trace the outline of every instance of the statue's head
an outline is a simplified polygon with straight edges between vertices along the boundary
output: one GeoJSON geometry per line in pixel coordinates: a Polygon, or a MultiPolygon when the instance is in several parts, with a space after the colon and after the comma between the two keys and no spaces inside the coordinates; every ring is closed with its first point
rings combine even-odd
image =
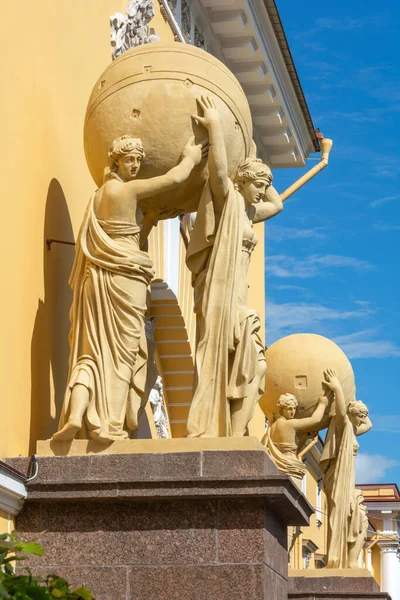
{"type": "Polygon", "coordinates": [[[357,427],[365,423],[367,418],[369,414],[368,407],[361,401],[356,400],[349,403],[347,410],[347,414],[352,424],[357,427]]]}
{"type": "Polygon", "coordinates": [[[139,171],[143,159],[145,155],[142,141],[138,138],[134,138],[129,135],[123,135],[122,137],[116,138],[112,144],[108,153],[111,172],[117,173],[123,181],[129,181],[135,178],[139,171]]]}
{"type": "Polygon", "coordinates": [[[252,158],[248,158],[238,168],[234,181],[235,187],[243,196],[248,205],[263,201],[266,191],[271,185],[273,178],[271,170],[268,166],[263,163],[261,159],[252,158]]]}
{"type": "Polygon", "coordinates": [[[289,420],[294,418],[298,404],[296,397],[292,394],[286,393],[280,396],[277,402],[277,405],[280,415],[289,420]]]}

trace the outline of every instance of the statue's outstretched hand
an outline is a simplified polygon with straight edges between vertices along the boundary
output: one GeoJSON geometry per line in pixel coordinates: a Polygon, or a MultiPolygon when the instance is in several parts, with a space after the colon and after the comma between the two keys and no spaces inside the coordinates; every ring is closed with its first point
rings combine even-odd
{"type": "Polygon", "coordinates": [[[194,166],[197,166],[202,160],[207,158],[208,154],[209,144],[208,140],[200,144],[195,145],[195,139],[192,135],[185,146],[182,154],[182,158],[190,158],[193,162],[194,166]]]}
{"type": "Polygon", "coordinates": [[[193,120],[198,124],[202,125],[209,130],[212,125],[220,122],[220,116],[216,105],[214,100],[209,96],[202,96],[199,98],[197,98],[197,102],[203,113],[203,117],[196,115],[192,115],[193,120]]]}
{"type": "Polygon", "coordinates": [[[326,369],[324,372],[324,380],[322,383],[323,387],[335,392],[341,387],[341,384],[335,370],[333,369],[326,369]]]}

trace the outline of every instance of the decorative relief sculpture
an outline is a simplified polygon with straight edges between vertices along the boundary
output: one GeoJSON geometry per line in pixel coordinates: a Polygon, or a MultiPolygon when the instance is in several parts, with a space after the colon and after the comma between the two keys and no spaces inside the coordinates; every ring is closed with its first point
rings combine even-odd
{"type": "Polygon", "coordinates": [[[328,517],[327,568],[358,568],[358,556],[366,536],[367,522],[362,496],[355,487],[355,459],[359,446],[356,437],[368,431],[372,426],[368,416],[368,409],[365,404],[352,398],[350,402],[345,397],[341,383],[333,369],[327,369],[324,373],[324,385],[334,393],[334,414],[331,418],[321,458],[321,467],[323,471],[323,487],[327,497],[328,517]]]}
{"type": "Polygon", "coordinates": [[[208,162],[209,178],[202,195],[187,251],[186,263],[193,275],[197,331],[196,366],[194,393],[187,424],[187,437],[200,437],[243,436],[264,388],[264,379],[266,367],[263,342],[259,336],[260,324],[258,313],[247,306],[248,284],[248,270],[252,252],[258,242],[252,224],[267,220],[282,210],[282,201],[272,185],[271,169],[255,158],[249,158],[238,169],[234,183],[228,178],[227,157],[219,112],[211,97],[203,97],[197,101],[204,115],[192,117],[208,130],[210,146],[208,162]]]}
{"type": "Polygon", "coordinates": [[[299,435],[304,434],[317,428],[321,421],[329,401],[327,396],[321,395],[318,399],[317,405],[311,417],[305,418],[295,418],[296,411],[298,404],[296,397],[292,394],[282,394],[278,400],[277,405],[280,415],[267,429],[267,431],[262,441],[265,445],[269,455],[280,471],[300,481],[306,473],[306,467],[303,462],[298,459],[297,455],[301,448],[299,445],[299,435]]]}
{"type": "Polygon", "coordinates": [[[112,54],[113,60],[132,47],[153,42],[157,42],[161,40],[148,25],[148,24],[154,16],[154,7],[153,0],[128,0],[124,14],[118,12],[110,17],[112,54]]]}
{"type": "Polygon", "coordinates": [[[188,178],[192,170],[207,154],[207,146],[195,145],[192,138],[186,145],[180,163],[164,175],[148,179],[136,179],[145,153],[141,140],[125,134],[114,141],[109,151],[110,168],[105,183],[92,195],[77,239],[75,260],[70,280],[73,291],[73,302],[70,315],[71,319],[69,377],[58,432],[53,436],[53,440],[69,440],[76,436],[94,439],[104,443],[129,437],[129,432],[137,429],[139,416],[145,402],[147,347],[145,328],[148,287],[153,277],[152,260],[143,249],[148,234],[157,217],[154,213],[144,218],[138,203],[143,199],[176,187],[188,178]]]}
{"type": "Polygon", "coordinates": [[[166,410],[164,405],[163,392],[163,386],[162,379],[159,375],[150,393],[149,398],[156,428],[157,438],[162,439],[169,438],[168,421],[166,410]]]}

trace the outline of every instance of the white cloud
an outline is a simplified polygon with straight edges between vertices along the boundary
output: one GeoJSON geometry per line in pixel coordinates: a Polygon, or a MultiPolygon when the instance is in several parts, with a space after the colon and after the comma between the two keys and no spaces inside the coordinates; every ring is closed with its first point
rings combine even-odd
{"type": "MultiPolygon", "coordinates": [[[[267,300],[266,306],[267,342],[269,346],[279,338],[295,333],[314,333],[327,336],[335,342],[347,355],[351,359],[400,357],[400,348],[392,341],[380,338],[379,328],[366,329],[343,335],[335,335],[331,332],[333,323],[337,324],[343,322],[364,320],[377,312],[370,307],[369,303],[364,301],[355,301],[356,307],[352,310],[342,310],[316,303],[294,302],[276,303],[272,300],[267,300]]],[[[296,288],[298,286],[286,286],[296,288]]]]}
{"type": "Polygon", "coordinates": [[[312,295],[311,291],[306,287],[297,285],[285,284],[270,284],[274,287],[272,288],[282,291],[296,291],[304,294],[311,295],[312,295]]]}
{"type": "Polygon", "coordinates": [[[294,333],[309,332],[313,333],[326,334],[324,329],[331,322],[345,321],[350,319],[365,318],[375,313],[367,303],[359,305],[356,309],[348,311],[341,310],[315,303],[300,303],[296,302],[276,303],[272,300],[267,300],[266,307],[267,341],[269,345],[281,337],[294,333]]]}
{"type": "Polygon", "coordinates": [[[373,430],[377,432],[387,432],[400,434],[400,415],[378,415],[380,414],[371,416],[371,420],[373,425],[373,430]]]}
{"type": "Polygon", "coordinates": [[[328,30],[341,32],[346,31],[351,31],[369,26],[380,26],[384,24],[384,17],[380,15],[375,16],[371,15],[368,15],[356,18],[352,18],[346,17],[342,19],[322,18],[315,19],[315,26],[308,30],[299,33],[294,36],[297,38],[305,38],[313,36],[319,32],[328,30]]]}
{"type": "Polygon", "coordinates": [[[373,228],[378,231],[385,232],[392,231],[396,231],[400,230],[400,225],[398,224],[374,223],[376,224],[373,224],[373,228]]]}
{"type": "Polygon", "coordinates": [[[314,255],[301,259],[285,255],[268,255],[266,262],[266,272],[267,276],[273,276],[281,278],[298,278],[302,279],[314,277],[329,273],[329,270],[337,268],[349,268],[358,271],[368,271],[374,268],[371,264],[363,260],[351,257],[336,255],[314,255]]]}
{"type": "Polygon", "coordinates": [[[369,329],[352,333],[352,334],[337,336],[332,339],[335,341],[350,359],[363,358],[375,358],[400,357],[400,349],[392,342],[388,340],[373,339],[377,332],[373,329],[369,329]]]}
{"type": "Polygon", "coordinates": [[[358,453],[356,460],[356,483],[363,484],[374,483],[378,483],[388,479],[386,472],[389,469],[400,466],[400,462],[397,460],[389,458],[379,454],[358,453]]]}
{"type": "Polygon", "coordinates": [[[280,226],[273,224],[268,224],[266,229],[268,241],[277,242],[292,239],[324,239],[328,236],[323,232],[324,228],[318,227],[309,229],[285,227],[280,226]]]}
{"type": "Polygon", "coordinates": [[[385,203],[391,202],[400,199],[400,194],[394,194],[396,195],[391,195],[383,197],[372,202],[371,202],[370,206],[374,208],[379,206],[385,203]]]}

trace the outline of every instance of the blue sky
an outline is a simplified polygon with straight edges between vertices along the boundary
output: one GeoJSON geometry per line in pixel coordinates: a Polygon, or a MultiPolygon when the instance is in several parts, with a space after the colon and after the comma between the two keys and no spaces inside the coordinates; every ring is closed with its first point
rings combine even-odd
{"type": "MultiPolygon", "coordinates": [[[[284,211],[266,225],[266,257],[267,345],[289,333],[310,332],[325,335],[338,343],[350,358],[355,372],[358,398],[368,404],[374,427],[371,432],[359,439],[358,483],[383,481],[400,483],[400,285],[399,270],[400,248],[400,51],[400,2],[390,0],[380,3],[369,0],[359,0],[330,2],[278,0],[278,8],[314,123],[334,144],[328,168],[285,203],[284,211]]],[[[275,170],[274,186],[281,192],[301,174],[300,170],[275,170]]],[[[316,163],[309,160],[307,169],[316,163]]]]}

